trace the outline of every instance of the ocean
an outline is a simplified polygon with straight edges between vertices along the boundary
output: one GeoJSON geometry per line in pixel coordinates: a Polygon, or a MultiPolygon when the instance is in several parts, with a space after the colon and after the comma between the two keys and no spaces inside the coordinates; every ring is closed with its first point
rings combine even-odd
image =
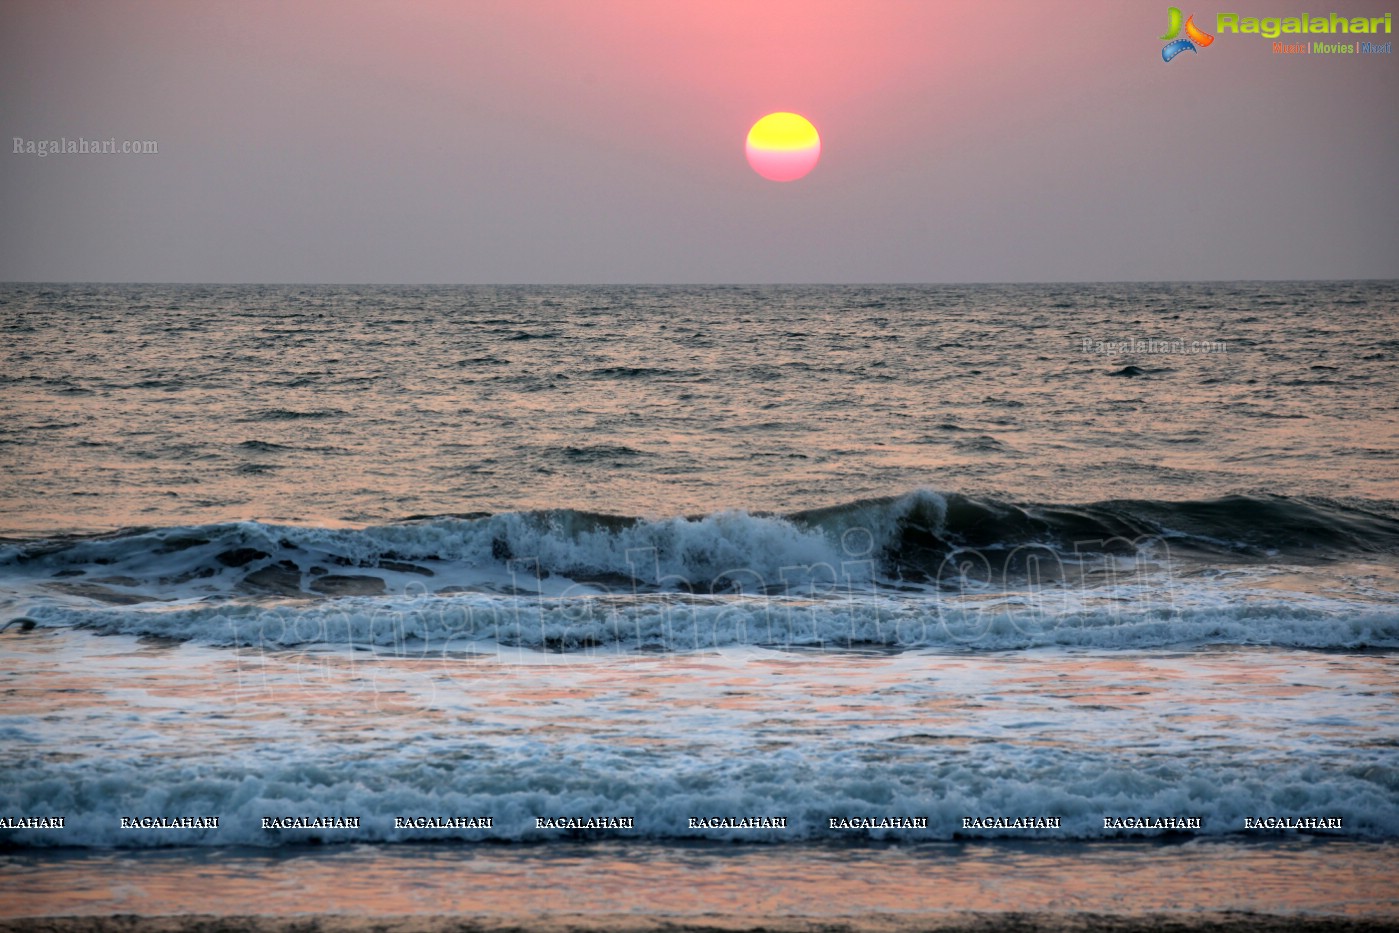
{"type": "Polygon", "coordinates": [[[0,864],[17,883],[0,896],[0,916],[457,912],[481,916],[872,917],[1024,910],[1134,914],[1219,912],[1399,919],[1399,287],[1393,281],[1077,285],[456,287],[452,286],[0,285],[0,677],[0,864]]]}

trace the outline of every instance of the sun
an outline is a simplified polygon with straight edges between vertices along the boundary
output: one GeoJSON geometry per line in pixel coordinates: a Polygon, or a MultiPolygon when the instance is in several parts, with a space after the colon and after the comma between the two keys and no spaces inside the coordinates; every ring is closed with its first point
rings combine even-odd
{"type": "Polygon", "coordinates": [[[762,117],[749,130],[745,146],[747,159],[753,170],[766,179],[782,182],[792,181],[802,178],[814,168],[820,158],[821,142],[819,134],[810,121],[798,114],[789,112],[775,112],[762,117]]]}

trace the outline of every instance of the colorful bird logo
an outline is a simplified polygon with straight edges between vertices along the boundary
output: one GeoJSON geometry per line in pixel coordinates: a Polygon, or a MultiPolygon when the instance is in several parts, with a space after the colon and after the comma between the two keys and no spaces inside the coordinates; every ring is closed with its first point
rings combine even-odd
{"type": "Polygon", "coordinates": [[[1163,61],[1168,62],[1185,50],[1196,52],[1198,47],[1208,46],[1214,41],[1214,37],[1198,29],[1193,22],[1193,14],[1184,21],[1185,38],[1177,38],[1182,29],[1181,10],[1171,6],[1168,10],[1168,32],[1160,38],[1167,43],[1162,50],[1163,61]]]}

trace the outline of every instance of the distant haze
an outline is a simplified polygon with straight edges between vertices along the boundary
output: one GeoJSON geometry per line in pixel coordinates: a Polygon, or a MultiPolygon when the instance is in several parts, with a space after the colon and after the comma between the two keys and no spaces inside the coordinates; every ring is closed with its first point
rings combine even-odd
{"type": "MultiPolygon", "coordinates": [[[[1209,47],[1162,62],[1167,3],[892,2],[509,0],[485,2],[44,2],[0,6],[0,279],[31,281],[367,282],[912,282],[1399,278],[1398,59],[1392,55],[1282,55],[1260,36],[1222,35],[1209,47]],[[774,109],[805,114],[822,133],[822,161],[806,179],[787,184],[764,181],[746,165],[743,142],[751,122],[774,109]],[[14,140],[155,141],[157,154],[14,154],[14,140]]],[[[1231,4],[1241,16],[1287,16],[1319,10],[1298,0],[1231,4]]],[[[1382,15],[1392,8],[1366,1],[1333,5],[1349,16],[1382,15]]],[[[1213,33],[1216,9],[1181,8],[1213,33]]]]}

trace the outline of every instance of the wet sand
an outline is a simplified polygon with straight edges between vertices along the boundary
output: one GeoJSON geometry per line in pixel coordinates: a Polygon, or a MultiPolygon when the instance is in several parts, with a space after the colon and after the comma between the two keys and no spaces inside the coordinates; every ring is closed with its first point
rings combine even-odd
{"type": "Polygon", "coordinates": [[[202,849],[12,852],[0,855],[0,932],[101,933],[108,931],[268,931],[272,933],[388,933],[464,931],[772,931],[778,933],[817,931],[1118,931],[1277,930],[1356,931],[1399,930],[1399,866],[1394,845],[1295,839],[1257,844],[1230,842],[1170,844],[1132,843],[802,847],[604,843],[542,847],[433,845],[297,847],[290,851],[202,849]]]}
{"type": "Polygon", "coordinates": [[[991,933],[996,930],[1017,933],[1237,933],[1244,931],[1306,931],[1310,933],[1374,933],[1399,929],[1399,918],[1275,915],[1244,913],[1124,916],[1108,914],[960,913],[945,915],[831,917],[824,919],[781,917],[741,918],[719,917],[690,918],[640,917],[632,915],[565,915],[542,918],[490,918],[451,916],[372,917],[337,915],[304,915],[292,917],[188,915],[161,917],[134,916],[29,918],[0,921],[0,933],[225,933],[476,933],[591,933],[598,930],[619,933],[827,933],[991,933]]]}

